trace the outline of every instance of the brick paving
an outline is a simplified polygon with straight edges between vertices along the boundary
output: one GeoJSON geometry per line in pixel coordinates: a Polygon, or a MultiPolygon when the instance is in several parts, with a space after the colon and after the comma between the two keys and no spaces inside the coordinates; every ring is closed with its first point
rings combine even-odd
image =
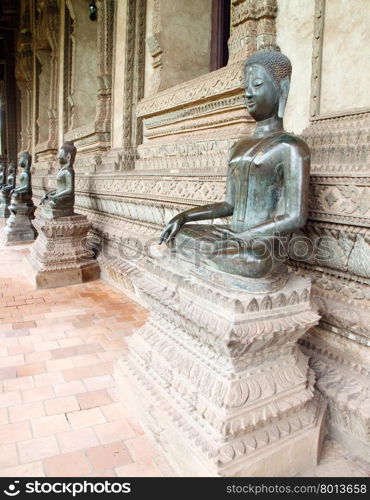
{"type": "Polygon", "coordinates": [[[173,475],[171,469],[154,444],[117,398],[113,373],[113,362],[127,350],[125,338],[145,321],[147,315],[144,309],[101,280],[81,285],[38,291],[34,290],[24,277],[21,262],[28,251],[27,247],[0,248],[0,476],[156,476],[173,475]]]}
{"type": "MultiPolygon", "coordinates": [[[[28,251],[27,247],[0,248],[0,249],[0,476],[121,476],[174,476],[173,471],[166,460],[117,396],[113,374],[113,365],[116,359],[128,350],[125,339],[133,330],[146,322],[147,312],[123,294],[101,280],[81,285],[38,291],[34,290],[24,276],[21,261],[28,251]]],[[[321,476],[364,476],[370,473],[369,465],[356,458],[334,441],[326,440],[319,467],[300,475],[321,476]]]]}

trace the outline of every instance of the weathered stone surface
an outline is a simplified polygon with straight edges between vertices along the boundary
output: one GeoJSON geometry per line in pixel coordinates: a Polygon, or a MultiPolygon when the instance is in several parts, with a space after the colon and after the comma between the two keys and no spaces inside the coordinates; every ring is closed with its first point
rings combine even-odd
{"type": "Polygon", "coordinates": [[[8,218],[10,215],[9,207],[10,203],[10,197],[1,192],[0,193],[0,218],[8,218]]]}
{"type": "Polygon", "coordinates": [[[9,208],[11,213],[4,228],[3,235],[3,243],[7,246],[33,242],[37,236],[37,232],[31,221],[35,208],[33,205],[32,207],[26,202],[22,202],[12,199],[9,208]]]}
{"type": "Polygon", "coordinates": [[[121,360],[117,368],[117,382],[121,389],[121,393],[168,454],[180,475],[209,475],[246,476],[293,475],[316,464],[322,432],[324,405],[314,390],[314,375],[308,364],[308,359],[297,346],[297,341],[319,318],[310,306],[310,281],[291,274],[287,283],[277,291],[271,293],[251,294],[232,284],[214,281],[215,272],[200,276],[190,264],[167,256],[160,259],[146,262],[146,273],[137,273],[132,279],[140,295],[152,311],[149,321],[128,340],[130,351],[129,357],[121,360]],[[129,374],[130,384],[126,383],[121,371],[129,374]],[[185,459],[191,454],[192,461],[185,459]]]}
{"type": "Polygon", "coordinates": [[[87,246],[86,240],[91,224],[84,215],[76,215],[68,217],[60,217],[56,219],[49,219],[42,212],[35,222],[39,235],[38,239],[30,249],[30,255],[25,259],[28,264],[30,278],[36,288],[48,288],[80,283],[98,278],[100,274],[99,265],[93,257],[93,253],[87,246]]]}
{"type": "Polygon", "coordinates": [[[303,340],[305,351],[312,359],[312,365],[317,377],[317,387],[328,402],[329,411],[328,430],[331,436],[338,440],[355,454],[369,461],[369,408],[363,397],[369,394],[369,347],[370,343],[369,312],[370,296],[369,196],[369,161],[367,153],[369,141],[370,113],[363,113],[334,118],[323,118],[311,122],[304,135],[312,153],[311,180],[310,222],[302,232],[308,246],[315,250],[303,261],[292,252],[291,256],[304,274],[310,273],[314,280],[313,295],[321,314],[320,329],[303,340]]]}
{"type": "Polygon", "coordinates": [[[328,411],[329,415],[328,428],[330,435],[345,445],[357,455],[368,461],[370,456],[370,390],[368,381],[370,374],[370,353],[367,349],[355,342],[320,328],[316,328],[301,339],[301,345],[305,353],[311,356],[310,365],[318,376],[317,387],[328,403],[328,411]]]}

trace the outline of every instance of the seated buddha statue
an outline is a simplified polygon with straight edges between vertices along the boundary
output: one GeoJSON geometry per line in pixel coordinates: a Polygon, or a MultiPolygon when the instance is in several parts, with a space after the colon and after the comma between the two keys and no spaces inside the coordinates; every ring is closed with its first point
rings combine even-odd
{"type": "Polygon", "coordinates": [[[4,185],[6,184],[6,165],[3,163],[1,163],[0,166],[0,188],[4,185]]]}
{"type": "Polygon", "coordinates": [[[50,192],[45,194],[41,200],[40,204],[44,204],[44,212],[54,217],[69,216],[74,214],[75,191],[75,175],[73,167],[76,154],[76,148],[72,142],[65,142],[58,152],[57,159],[60,165],[60,168],[56,177],[56,189],[50,192]]]}
{"type": "Polygon", "coordinates": [[[0,167],[4,167],[0,176],[0,218],[5,218],[9,217],[10,213],[8,208],[10,204],[10,193],[14,190],[15,186],[16,178],[16,170],[15,165],[12,161],[9,165],[8,169],[6,169],[6,166],[2,164],[0,167]]]}
{"type": "Polygon", "coordinates": [[[226,196],[223,202],[193,208],[176,215],[161,232],[160,243],[165,242],[182,258],[197,263],[201,266],[248,278],[264,278],[276,271],[279,237],[287,235],[305,224],[308,210],[308,192],[310,161],[309,148],[303,140],[283,129],[283,118],[290,85],[291,65],[289,59],[278,51],[264,50],[252,54],[247,60],[245,66],[245,96],[247,110],[257,123],[253,135],[242,138],[231,147],[227,171],[226,196]],[[219,218],[231,217],[230,224],[194,224],[194,222],[219,218]]]}
{"type": "Polygon", "coordinates": [[[15,213],[17,211],[17,207],[21,204],[26,204],[28,208],[27,212],[30,219],[34,219],[34,213],[36,209],[33,203],[32,197],[33,193],[32,190],[31,167],[32,159],[31,155],[27,152],[23,152],[19,154],[18,161],[18,166],[23,169],[23,170],[19,177],[19,186],[10,192],[11,196],[11,211],[15,213]]]}
{"type": "Polygon", "coordinates": [[[18,162],[18,166],[22,168],[23,170],[19,177],[19,186],[13,190],[11,194],[13,199],[23,202],[28,202],[30,199],[32,202],[32,194],[31,173],[30,171],[32,159],[30,154],[27,152],[23,152],[19,154],[18,162]]]}
{"type": "Polygon", "coordinates": [[[1,187],[1,192],[4,198],[5,197],[9,197],[10,193],[15,189],[16,179],[16,168],[15,163],[11,162],[8,169],[8,174],[6,179],[6,183],[1,187]]]}

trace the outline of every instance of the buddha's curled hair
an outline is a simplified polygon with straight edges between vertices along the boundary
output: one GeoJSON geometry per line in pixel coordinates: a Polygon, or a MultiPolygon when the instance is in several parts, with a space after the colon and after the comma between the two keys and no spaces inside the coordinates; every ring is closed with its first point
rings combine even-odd
{"type": "Polygon", "coordinates": [[[263,66],[269,73],[278,85],[282,79],[288,77],[290,81],[290,78],[292,70],[292,66],[290,61],[288,57],[281,53],[275,50],[263,50],[253,53],[246,61],[245,66],[253,64],[259,64],[263,66]]]}

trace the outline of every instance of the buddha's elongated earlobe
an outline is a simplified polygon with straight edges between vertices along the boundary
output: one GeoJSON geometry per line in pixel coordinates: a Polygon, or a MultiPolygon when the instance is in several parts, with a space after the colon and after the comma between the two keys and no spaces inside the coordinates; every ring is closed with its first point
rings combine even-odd
{"type": "Polygon", "coordinates": [[[290,84],[289,78],[285,76],[280,82],[280,95],[279,99],[278,116],[279,118],[283,118],[285,111],[285,109],[289,92],[290,84]]]}

